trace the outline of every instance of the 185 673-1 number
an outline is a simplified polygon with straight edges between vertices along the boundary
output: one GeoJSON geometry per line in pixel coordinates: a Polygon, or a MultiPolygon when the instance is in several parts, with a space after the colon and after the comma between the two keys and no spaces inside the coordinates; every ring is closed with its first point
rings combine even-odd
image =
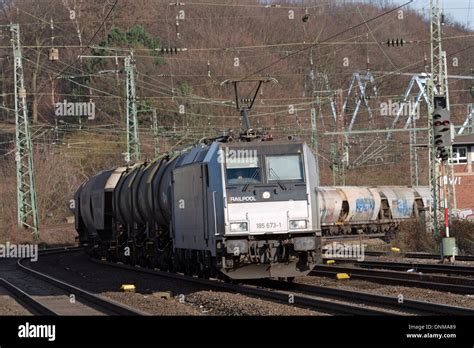
{"type": "Polygon", "coordinates": [[[269,222],[265,223],[261,222],[263,223],[257,223],[256,225],[257,229],[275,229],[283,227],[281,222],[269,222]]]}

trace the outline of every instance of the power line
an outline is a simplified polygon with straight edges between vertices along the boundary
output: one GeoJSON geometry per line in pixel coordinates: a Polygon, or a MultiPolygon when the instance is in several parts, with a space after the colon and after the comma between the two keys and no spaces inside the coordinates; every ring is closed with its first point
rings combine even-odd
{"type": "Polygon", "coordinates": [[[244,77],[244,79],[252,75],[257,75],[278,63],[290,57],[317,46],[321,44],[346,33],[354,29],[367,24],[388,14],[398,10],[408,5],[415,0],[410,0],[410,1],[393,9],[389,10],[360,23],[343,30],[321,41],[322,42],[315,43],[301,49],[295,51],[291,53],[286,56],[279,59],[260,69],[259,69],[252,74],[244,77]]]}
{"type": "Polygon", "coordinates": [[[92,37],[89,41],[87,45],[81,51],[79,55],[73,63],[69,65],[59,73],[58,74],[57,76],[60,76],[72,66],[76,64],[79,61],[80,57],[90,45],[95,38],[98,34],[99,32],[105,24],[111,14],[116,6],[119,0],[115,0],[115,1],[105,17],[102,21],[99,27],[95,32],[92,37]]]}

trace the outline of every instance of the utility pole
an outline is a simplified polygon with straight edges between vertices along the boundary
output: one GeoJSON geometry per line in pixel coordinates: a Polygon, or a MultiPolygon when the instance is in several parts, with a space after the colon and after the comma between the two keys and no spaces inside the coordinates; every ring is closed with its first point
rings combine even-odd
{"type": "Polygon", "coordinates": [[[332,144],[331,149],[332,170],[333,174],[333,185],[345,185],[345,167],[348,161],[347,135],[339,131],[346,129],[345,128],[344,110],[343,101],[343,92],[341,89],[337,91],[337,96],[338,116],[336,122],[337,142],[332,144]]]}
{"type": "Polygon", "coordinates": [[[430,37],[431,59],[431,74],[429,82],[427,85],[428,97],[428,129],[430,149],[429,154],[429,164],[430,168],[429,173],[429,181],[432,199],[430,217],[429,221],[430,229],[433,231],[434,237],[438,237],[439,232],[438,219],[438,195],[439,193],[437,171],[436,149],[434,144],[433,129],[433,120],[435,89],[440,82],[439,76],[441,52],[440,39],[441,35],[440,30],[439,5],[438,0],[430,0],[430,37]]]}
{"type": "MultiPolygon", "coordinates": [[[[133,51],[132,49],[129,55],[125,56],[117,56],[82,55],[78,58],[114,59],[116,63],[120,57],[124,59],[124,70],[106,70],[99,73],[114,73],[116,74],[125,72],[126,76],[126,120],[127,142],[127,149],[125,155],[126,162],[137,161],[141,160],[141,147],[139,135],[139,126],[137,112],[136,84],[135,80],[136,66],[133,51]]],[[[175,54],[187,51],[187,48],[164,47],[154,49],[156,52],[162,54],[175,54]]],[[[158,128],[156,125],[156,134],[154,128],[155,155],[159,150],[159,145],[157,148],[158,128]]],[[[155,118],[157,126],[156,110],[154,108],[153,121],[153,127],[155,127],[155,118]]]]}
{"type": "Polygon", "coordinates": [[[449,223],[449,210],[448,187],[449,183],[448,172],[446,169],[449,156],[451,152],[451,142],[450,129],[447,138],[445,133],[450,122],[449,107],[449,97],[447,87],[446,54],[442,50],[442,14],[439,5],[439,0],[430,0],[430,19],[431,67],[431,77],[428,84],[428,100],[429,104],[428,113],[428,120],[430,151],[429,155],[430,165],[430,186],[432,197],[432,201],[430,217],[430,226],[436,239],[439,235],[440,222],[444,222],[445,230],[445,235],[442,240],[441,257],[453,261],[456,253],[455,238],[450,238],[449,223]]]}
{"type": "Polygon", "coordinates": [[[135,73],[136,69],[135,62],[133,55],[133,51],[132,50],[128,56],[110,56],[82,55],[78,58],[94,58],[107,59],[105,58],[113,59],[124,58],[124,70],[106,70],[101,72],[102,74],[107,73],[121,73],[125,72],[126,76],[126,120],[127,142],[127,149],[125,155],[125,162],[137,161],[141,159],[141,151],[139,135],[137,111],[136,94],[135,73]]]}
{"type": "Polygon", "coordinates": [[[33,152],[28,122],[28,113],[26,99],[26,94],[22,61],[22,56],[20,38],[20,29],[18,24],[12,24],[10,28],[12,36],[12,42],[14,62],[14,83],[16,138],[16,148],[15,155],[17,178],[18,226],[31,229],[34,240],[38,240],[39,236],[39,223],[33,163],[33,152]]]}
{"type": "Polygon", "coordinates": [[[409,135],[410,137],[410,146],[409,150],[410,156],[410,172],[411,182],[410,180],[412,186],[419,186],[419,169],[418,162],[419,158],[418,157],[417,146],[416,123],[416,119],[414,116],[411,121],[411,126],[409,135]]]}
{"type": "Polygon", "coordinates": [[[317,180],[316,185],[319,186],[320,184],[320,180],[319,159],[319,150],[317,136],[316,110],[315,108],[311,108],[311,148],[313,152],[315,157],[317,174],[316,179],[317,180]]]}
{"type": "MultiPolygon", "coordinates": [[[[316,88],[315,80],[316,78],[314,68],[313,51],[311,48],[309,57],[310,67],[310,71],[308,75],[306,75],[304,80],[305,84],[305,88],[303,96],[304,97],[308,88],[307,87],[306,83],[308,80],[311,82],[312,92],[312,98],[316,97],[315,103],[313,101],[313,106],[310,111],[311,131],[311,137],[310,141],[311,149],[315,157],[317,174],[316,177],[316,185],[319,186],[320,184],[319,152],[317,134],[317,112],[316,105],[319,106],[319,112],[322,116],[322,111],[320,99],[319,95],[316,96],[316,93],[321,93],[316,88]]],[[[331,99],[331,104],[334,110],[334,104],[332,96],[331,99]]],[[[328,88],[328,80],[326,74],[326,85],[328,88]]],[[[336,118],[336,113],[334,112],[334,118],[336,118]]]]}
{"type": "Polygon", "coordinates": [[[160,153],[159,133],[159,124],[158,119],[157,112],[156,108],[152,108],[152,127],[154,144],[155,154],[155,158],[156,156],[157,158],[160,153]]]}
{"type": "Polygon", "coordinates": [[[133,51],[129,56],[125,57],[126,89],[126,115],[127,137],[127,143],[126,162],[137,161],[141,159],[141,152],[139,136],[136,99],[135,70],[135,61],[133,57],[133,51]]]}

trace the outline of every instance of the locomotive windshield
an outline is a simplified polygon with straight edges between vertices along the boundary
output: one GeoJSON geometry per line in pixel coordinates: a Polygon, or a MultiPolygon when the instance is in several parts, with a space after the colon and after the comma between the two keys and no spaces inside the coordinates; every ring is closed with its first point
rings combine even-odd
{"type": "Polygon", "coordinates": [[[299,155],[279,155],[277,156],[266,156],[266,173],[268,182],[285,181],[303,182],[304,179],[301,156],[299,155]]]}
{"type": "Polygon", "coordinates": [[[261,183],[261,170],[259,164],[259,160],[258,156],[253,158],[245,158],[245,160],[239,160],[227,158],[226,162],[227,170],[227,181],[229,185],[239,185],[256,184],[261,183]]]}

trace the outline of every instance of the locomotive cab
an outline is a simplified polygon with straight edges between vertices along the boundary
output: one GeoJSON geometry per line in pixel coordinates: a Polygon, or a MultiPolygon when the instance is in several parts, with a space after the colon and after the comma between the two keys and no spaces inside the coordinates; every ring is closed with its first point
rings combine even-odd
{"type": "Polygon", "coordinates": [[[220,153],[224,199],[224,226],[221,236],[221,242],[225,247],[222,255],[224,262],[222,266],[224,273],[233,278],[288,277],[307,274],[318,261],[317,257],[320,246],[320,235],[319,216],[312,212],[317,212],[314,186],[316,170],[314,158],[310,150],[304,143],[290,142],[286,143],[250,142],[251,143],[221,144],[220,153]]]}

